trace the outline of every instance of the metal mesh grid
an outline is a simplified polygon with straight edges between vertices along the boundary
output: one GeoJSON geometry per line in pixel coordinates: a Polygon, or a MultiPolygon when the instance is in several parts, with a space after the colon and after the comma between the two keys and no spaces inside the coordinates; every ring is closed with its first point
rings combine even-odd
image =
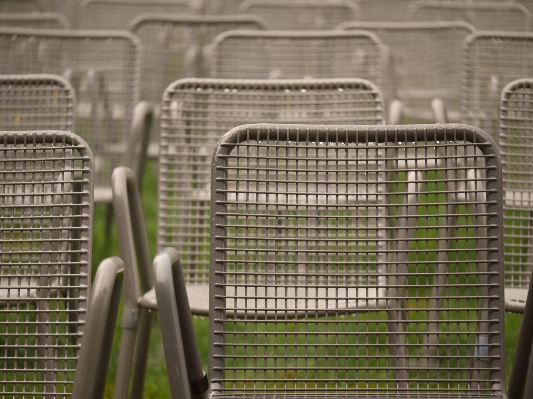
{"type": "Polygon", "coordinates": [[[392,94],[404,103],[404,114],[409,118],[428,121],[432,120],[433,116],[430,105],[433,98],[437,97],[445,101],[449,115],[452,120],[459,120],[461,84],[461,52],[464,40],[475,29],[470,25],[461,21],[451,22],[405,22],[401,23],[391,22],[354,22],[341,24],[338,28],[347,30],[356,29],[368,30],[376,34],[388,47],[391,54],[391,81],[385,84],[394,89],[392,94]]]}
{"type": "Polygon", "coordinates": [[[467,2],[434,0],[422,0],[411,3],[408,9],[408,14],[411,19],[421,21],[463,20],[471,24],[478,30],[509,31],[530,31],[531,17],[529,11],[523,6],[517,3],[509,2],[477,2],[471,3],[467,2]]]}
{"type": "Polygon", "coordinates": [[[191,284],[208,284],[209,257],[211,156],[216,144],[225,132],[236,126],[247,123],[272,121],[332,124],[383,124],[381,95],[373,84],[359,79],[292,81],[260,81],[187,79],[174,83],[165,93],[163,105],[159,173],[159,199],[158,246],[159,250],[169,246],[177,248],[182,259],[186,281],[191,284]]]}
{"type": "Polygon", "coordinates": [[[6,132],[0,133],[0,314],[0,360],[2,367],[0,374],[0,393],[4,397],[36,398],[48,393],[55,398],[69,398],[85,319],[90,280],[92,221],[92,191],[91,174],[92,162],[89,148],[77,137],[68,132],[6,132]]]}
{"type": "Polygon", "coordinates": [[[533,172],[531,165],[533,142],[533,79],[521,79],[510,84],[503,90],[500,111],[500,130],[499,141],[502,157],[503,178],[505,193],[504,202],[506,230],[505,231],[506,267],[505,282],[508,287],[524,288],[528,287],[532,269],[533,239],[533,172]]]}
{"type": "Polygon", "coordinates": [[[213,398],[282,397],[431,398],[505,398],[502,292],[503,280],[500,161],[494,143],[477,129],[466,125],[430,125],[377,127],[359,126],[253,125],[233,129],[218,144],[213,160],[212,213],[211,326],[209,371],[213,398]],[[460,194],[455,183],[461,178],[460,168],[472,164],[467,203],[457,207],[449,198],[460,194]],[[408,175],[397,168],[405,156],[416,151],[416,161],[427,170],[406,185],[408,175]],[[385,295],[375,308],[374,292],[381,286],[385,295]],[[431,168],[436,158],[441,167],[431,168]]]}
{"type": "Polygon", "coordinates": [[[498,113],[501,91],[507,84],[514,80],[526,77],[533,76],[533,34],[529,33],[493,32],[477,32],[467,38],[463,52],[463,80],[461,106],[462,121],[479,127],[491,135],[498,142],[498,113]]]}
{"type": "Polygon", "coordinates": [[[69,23],[65,17],[62,14],[50,12],[51,13],[0,13],[0,26],[9,27],[31,28],[42,29],[65,29],[69,28],[69,23]]]}
{"type": "Polygon", "coordinates": [[[392,1],[388,0],[359,0],[358,4],[361,10],[362,19],[366,21],[382,21],[397,22],[408,21],[408,17],[406,11],[409,5],[414,0],[396,0],[392,1]]]}
{"type": "Polygon", "coordinates": [[[195,12],[193,9],[189,8],[189,0],[130,0],[126,1],[120,0],[89,0],[81,4],[80,13],[81,13],[80,24],[81,28],[90,29],[120,29],[127,30],[134,19],[138,16],[147,13],[186,14],[191,14],[195,12]]]}
{"type": "Polygon", "coordinates": [[[238,8],[240,4],[244,0],[209,0],[204,2],[202,6],[202,13],[210,15],[233,15],[238,13],[238,8]]]}
{"type": "Polygon", "coordinates": [[[337,32],[329,31],[316,32],[304,31],[300,32],[278,31],[253,32],[237,31],[229,31],[219,35],[214,41],[212,77],[219,78],[272,79],[327,78],[349,78],[356,77],[369,80],[381,87],[386,60],[386,50],[378,38],[372,33],[364,31],[337,32]]]}
{"type": "Polygon", "coordinates": [[[343,22],[349,21],[353,21],[361,19],[361,13],[356,3],[351,0],[333,0],[329,1],[315,0],[294,0],[290,2],[281,2],[278,0],[246,0],[240,4],[238,9],[240,13],[246,13],[258,15],[265,20],[269,28],[273,30],[325,30],[332,29],[337,25],[343,22]]]}
{"type": "Polygon", "coordinates": [[[31,12],[38,12],[42,11],[42,6],[38,0],[0,0],[0,13],[8,13],[31,12]]]}
{"type": "Polygon", "coordinates": [[[232,29],[264,29],[264,24],[259,18],[252,16],[170,16],[162,14],[148,14],[139,17],[132,23],[131,30],[140,40],[142,45],[141,56],[141,98],[156,103],[160,103],[162,94],[168,85],[178,79],[188,77],[207,77],[209,73],[212,43],[218,34],[224,31],[232,29]]]}
{"type": "Polygon", "coordinates": [[[109,187],[112,169],[122,163],[123,154],[126,149],[134,107],[138,100],[139,84],[139,43],[133,35],[126,32],[110,31],[105,32],[60,30],[56,31],[7,28],[0,28],[0,55],[3,61],[0,66],[0,72],[7,74],[36,73],[50,73],[62,76],[70,82],[76,93],[76,123],[74,131],[86,140],[91,148],[95,157],[96,187],[109,187]]]}
{"type": "Polygon", "coordinates": [[[0,131],[11,131],[34,130],[39,129],[73,131],[74,125],[74,92],[69,83],[61,77],[54,75],[0,75],[0,131]]]}

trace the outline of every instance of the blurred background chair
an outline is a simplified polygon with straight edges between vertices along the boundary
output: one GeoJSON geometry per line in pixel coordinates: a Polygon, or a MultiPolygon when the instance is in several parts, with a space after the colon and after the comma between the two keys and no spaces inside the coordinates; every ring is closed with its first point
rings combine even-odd
{"type": "Polygon", "coordinates": [[[531,165],[533,136],[533,78],[514,80],[503,89],[501,98],[500,111],[499,145],[501,150],[504,186],[505,190],[504,196],[505,244],[506,282],[505,297],[507,310],[523,312],[527,296],[530,276],[533,270],[532,258],[533,254],[533,182],[531,165]]]}
{"type": "MultiPolygon", "coordinates": [[[[443,396],[505,397],[505,383],[503,357],[503,261],[502,188],[498,150],[488,136],[476,128],[463,125],[361,126],[269,125],[245,125],[231,130],[218,144],[213,157],[209,375],[211,397],[270,395],[297,397],[301,394],[365,398],[385,392],[388,396],[439,398],[443,396]],[[423,165],[437,161],[441,168],[414,172],[418,179],[407,184],[406,174],[397,172],[405,153],[416,151],[423,147],[416,161],[423,165]],[[459,194],[449,174],[465,180],[464,185],[472,188],[467,205],[448,208],[446,197],[459,194]],[[375,309],[373,292],[380,277],[386,279],[384,309],[375,309]],[[372,205],[369,190],[387,206],[385,215],[373,214],[381,205],[372,205]],[[468,178],[459,171],[467,162],[472,168],[468,178]],[[385,239],[375,231],[386,228],[385,239]],[[386,266],[378,261],[386,253],[386,266]],[[466,160],[476,153],[473,163],[466,160]]],[[[173,397],[187,397],[191,390],[184,379],[195,380],[197,369],[188,358],[187,312],[182,311],[183,287],[171,295],[179,276],[177,253],[166,251],[159,254],[154,263],[157,301],[164,320],[162,327],[173,397]],[[173,324],[179,326],[183,342],[171,342],[167,328],[173,324]]],[[[522,368],[516,381],[525,386],[527,368],[522,368]]]]}
{"type": "Polygon", "coordinates": [[[332,0],[328,1],[314,0],[295,0],[290,2],[275,0],[246,0],[241,3],[238,8],[238,12],[246,14],[254,14],[262,18],[266,23],[269,29],[274,30],[327,30],[332,29],[342,22],[353,21],[361,19],[361,12],[356,2],[349,0],[332,0]]]}
{"type": "Polygon", "coordinates": [[[189,77],[208,77],[212,55],[212,42],[219,33],[232,29],[265,29],[265,24],[259,17],[246,15],[220,16],[174,15],[162,14],[143,14],[132,21],[131,30],[139,39],[141,43],[141,99],[148,101],[153,105],[155,115],[148,155],[156,158],[159,151],[160,106],[162,94],[168,85],[178,79],[189,77]]]}
{"type": "Polygon", "coordinates": [[[39,0],[0,0],[0,13],[2,13],[39,12],[43,11],[42,6],[39,0]]]}
{"type": "Polygon", "coordinates": [[[105,379],[120,296],[120,275],[122,262],[117,258],[104,261],[99,275],[106,274],[105,281],[100,275],[95,281],[93,295],[90,295],[93,203],[92,199],[93,177],[92,153],[84,141],[69,132],[51,131],[36,131],[14,132],[0,132],[0,203],[0,255],[2,259],[0,286],[0,318],[2,375],[1,380],[2,396],[33,397],[65,397],[74,389],[86,393],[76,397],[104,397],[101,382],[105,379]],[[79,373],[82,368],[93,370],[92,374],[79,373]],[[102,289],[103,285],[113,290],[102,289]]]}
{"type": "Polygon", "coordinates": [[[433,21],[441,21],[462,20],[469,23],[479,30],[506,31],[529,31],[531,27],[531,16],[527,8],[520,4],[510,1],[494,2],[496,1],[479,2],[445,1],[439,0],[419,0],[411,3],[408,8],[408,14],[411,20],[428,22],[433,21]]]}
{"type": "Polygon", "coordinates": [[[388,87],[384,92],[393,94],[393,98],[385,99],[390,106],[388,124],[431,122],[435,120],[431,104],[436,97],[446,103],[449,118],[454,121],[459,121],[461,86],[461,55],[464,39],[475,30],[472,26],[462,21],[428,22],[359,22],[342,23],[338,28],[344,30],[367,30],[377,35],[388,48],[390,53],[389,75],[384,85],[388,87]]]}
{"type": "Polygon", "coordinates": [[[46,29],[66,29],[70,28],[70,23],[64,15],[56,12],[44,12],[42,13],[0,13],[0,26],[9,27],[27,28],[46,29]]]}
{"type": "Polygon", "coordinates": [[[414,0],[398,0],[394,1],[384,0],[358,0],[358,4],[361,10],[362,19],[365,21],[397,22],[408,21],[407,8],[414,0]]]}

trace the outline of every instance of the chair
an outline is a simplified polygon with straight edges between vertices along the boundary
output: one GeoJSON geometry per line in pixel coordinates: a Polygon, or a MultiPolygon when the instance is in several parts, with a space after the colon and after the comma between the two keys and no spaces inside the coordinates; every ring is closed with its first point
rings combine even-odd
{"type": "Polygon", "coordinates": [[[388,124],[401,124],[399,117],[403,116],[404,121],[420,123],[434,120],[431,103],[436,97],[447,103],[449,118],[454,121],[459,121],[459,117],[461,89],[461,52],[464,40],[475,30],[472,26],[462,21],[448,21],[444,22],[349,22],[339,25],[337,29],[346,30],[368,30],[377,35],[384,44],[388,46],[391,60],[389,65],[392,77],[384,84],[390,87],[385,93],[392,93],[395,98],[388,98],[387,103],[392,105],[388,120],[388,124]],[[398,107],[397,101],[401,102],[401,115],[395,112],[392,107],[398,107]]]}
{"type": "Polygon", "coordinates": [[[469,23],[479,30],[506,31],[529,31],[531,26],[531,16],[529,11],[523,5],[513,2],[471,2],[432,0],[419,0],[411,3],[408,8],[408,14],[411,20],[430,22],[428,21],[463,20],[469,23]]]}
{"type": "Polygon", "coordinates": [[[342,22],[353,21],[361,19],[361,12],[357,4],[351,0],[333,0],[329,1],[313,0],[299,0],[288,2],[276,0],[246,0],[241,3],[238,8],[238,12],[246,14],[253,14],[257,15],[266,21],[268,28],[272,30],[327,30],[332,29],[342,22]]]}
{"type": "MultiPolygon", "coordinates": [[[[498,149],[488,135],[476,128],[464,125],[336,126],[264,124],[235,127],[222,138],[213,155],[212,174],[209,378],[211,397],[272,397],[413,398],[506,397],[504,364],[503,255],[502,187],[498,149]],[[470,168],[462,186],[468,186],[468,204],[450,207],[447,197],[460,195],[451,176],[461,177],[459,164],[470,168]],[[411,171],[411,181],[398,168],[407,152],[418,152],[417,162],[422,166],[436,162],[442,167],[411,171]],[[373,293],[380,282],[385,295],[377,304],[373,293]]],[[[166,249],[154,261],[155,289],[161,315],[166,358],[174,397],[187,397],[191,393],[187,381],[197,379],[195,361],[186,357],[190,347],[190,317],[184,310],[177,253],[166,249]],[[182,341],[168,333],[171,324],[179,326],[182,341]]],[[[527,368],[517,370],[517,384],[525,385],[527,368]]]]}
{"type": "Polygon", "coordinates": [[[531,257],[533,253],[533,227],[531,222],[533,209],[533,182],[531,178],[531,144],[533,140],[533,78],[515,80],[508,84],[502,91],[500,107],[500,118],[499,141],[502,159],[504,189],[505,251],[505,258],[506,270],[505,279],[506,287],[505,292],[506,310],[523,313],[529,285],[529,278],[533,270],[533,265],[531,257]]]}
{"type": "Polygon", "coordinates": [[[69,397],[72,390],[83,393],[76,398],[95,398],[102,397],[117,311],[120,299],[122,262],[117,258],[104,260],[98,270],[92,293],[90,289],[91,268],[93,163],[90,149],[82,139],[68,132],[52,131],[0,132],[0,245],[1,267],[0,290],[0,356],[2,367],[0,390],[3,397],[33,398],[38,397],[69,397]],[[84,369],[92,370],[92,374],[84,373],[84,369]]]}
{"type": "Polygon", "coordinates": [[[228,31],[220,34],[215,40],[213,48],[212,77],[227,79],[252,79],[351,78],[355,77],[369,80],[381,88],[387,65],[387,50],[376,35],[363,31],[228,31]]]}
{"type": "MultiPolygon", "coordinates": [[[[212,44],[213,40],[221,32],[232,29],[265,29],[265,24],[261,19],[255,16],[238,15],[232,16],[209,16],[154,14],[143,14],[135,19],[132,23],[130,29],[139,39],[141,43],[141,98],[154,104],[156,115],[160,115],[161,96],[168,85],[178,79],[189,77],[209,77],[212,44]]],[[[153,157],[157,157],[158,151],[158,134],[153,134],[148,154],[153,157]]],[[[153,133],[159,133],[160,118],[155,118],[156,128],[151,129],[153,133]]]]}
{"type": "Polygon", "coordinates": [[[81,17],[79,22],[82,29],[116,29],[127,30],[132,22],[137,16],[148,13],[183,14],[197,13],[190,6],[190,0],[130,0],[126,1],[120,0],[84,0],[81,5],[80,10],[81,17]]]}
{"type": "Polygon", "coordinates": [[[43,11],[42,6],[39,0],[0,0],[0,13],[18,13],[25,12],[23,13],[35,12],[39,12],[43,11]]]}
{"type": "Polygon", "coordinates": [[[202,13],[206,15],[234,15],[238,13],[238,6],[244,0],[210,0],[208,1],[203,1],[202,8],[202,13]]]}
{"type": "Polygon", "coordinates": [[[358,4],[361,10],[362,20],[366,21],[387,22],[404,22],[409,20],[407,13],[407,9],[409,5],[414,0],[397,0],[393,1],[385,0],[359,0],[358,4]]]}
{"type": "Polygon", "coordinates": [[[0,13],[0,26],[11,27],[45,29],[68,29],[70,26],[69,22],[62,14],[53,12],[48,12],[44,13],[0,13]]]}
{"type": "MultiPolygon", "coordinates": [[[[95,202],[110,204],[112,200],[110,185],[111,172],[114,167],[125,164],[131,166],[141,178],[144,167],[144,156],[148,139],[151,111],[146,103],[138,103],[139,91],[139,43],[133,35],[127,32],[110,31],[104,32],[60,30],[38,30],[7,28],[0,28],[0,55],[4,61],[0,66],[0,74],[33,74],[50,73],[60,75],[70,82],[76,96],[75,114],[76,120],[74,131],[88,142],[95,156],[95,202]]],[[[32,93],[30,88],[27,92],[31,97],[32,93]]]]}

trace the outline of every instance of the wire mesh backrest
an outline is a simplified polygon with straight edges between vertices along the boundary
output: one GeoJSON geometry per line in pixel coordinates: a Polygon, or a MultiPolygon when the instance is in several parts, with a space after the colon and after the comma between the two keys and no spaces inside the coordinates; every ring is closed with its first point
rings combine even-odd
{"type": "Polygon", "coordinates": [[[128,30],[132,22],[137,16],[147,13],[188,14],[194,13],[193,9],[189,8],[189,0],[130,0],[126,1],[118,0],[88,0],[82,4],[80,12],[82,16],[80,20],[81,27],[87,29],[117,29],[128,30]]]}
{"type": "Polygon", "coordinates": [[[361,19],[361,13],[356,3],[351,0],[335,0],[326,2],[319,0],[299,0],[288,2],[281,2],[277,0],[246,0],[239,5],[239,12],[258,15],[265,20],[269,28],[273,30],[325,30],[332,29],[337,25],[343,22],[349,21],[353,21],[361,19]]]}
{"type": "Polygon", "coordinates": [[[361,10],[362,19],[366,21],[379,21],[400,22],[407,21],[408,17],[406,12],[408,5],[414,1],[412,0],[397,0],[393,1],[385,0],[359,0],[358,4],[361,10]]]}
{"type": "Polygon", "coordinates": [[[312,122],[326,124],[383,124],[381,95],[374,85],[366,81],[355,79],[295,81],[232,81],[191,79],[179,81],[169,87],[165,93],[163,105],[159,171],[159,206],[158,249],[170,246],[177,248],[184,267],[186,280],[191,283],[208,283],[209,258],[210,188],[211,176],[210,172],[211,156],[216,144],[225,132],[236,126],[247,123],[275,121],[286,122],[312,122]]]}
{"type": "Polygon", "coordinates": [[[348,30],[357,29],[368,30],[376,34],[389,49],[391,56],[392,81],[385,84],[394,88],[394,96],[404,103],[406,117],[430,121],[433,117],[430,106],[432,98],[437,97],[445,101],[450,117],[454,120],[458,120],[460,107],[461,77],[461,52],[464,40],[474,29],[471,25],[460,21],[452,22],[415,23],[375,22],[354,22],[342,24],[338,28],[348,30]]]}
{"type": "Polygon", "coordinates": [[[33,12],[38,12],[43,11],[40,1],[36,0],[0,0],[0,13],[15,13],[26,12],[24,13],[33,12]]]}
{"type": "Polygon", "coordinates": [[[214,152],[212,196],[212,257],[210,303],[210,376],[213,397],[335,396],[404,398],[409,397],[504,397],[505,374],[501,360],[503,350],[501,185],[498,154],[493,141],[484,133],[467,125],[431,125],[378,127],[360,126],[253,125],[237,127],[224,136],[214,152]],[[454,207],[447,199],[456,194],[454,180],[464,164],[472,164],[469,203],[454,207]],[[407,185],[407,175],[397,169],[406,154],[417,150],[419,165],[429,165],[437,158],[441,167],[429,169],[407,185]],[[375,293],[381,286],[384,296],[376,302],[375,293]]]}
{"type": "Polygon", "coordinates": [[[0,359],[2,366],[0,389],[3,397],[43,398],[46,392],[55,398],[69,398],[86,314],[91,272],[92,206],[92,162],[89,147],[78,137],[66,132],[49,131],[45,132],[0,132],[0,254],[1,258],[0,297],[0,359]]]}
{"type": "Polygon", "coordinates": [[[0,72],[7,74],[50,73],[60,75],[67,79],[75,90],[76,98],[76,121],[75,132],[86,140],[91,148],[95,157],[96,186],[108,186],[113,168],[121,164],[129,134],[134,107],[138,100],[139,84],[139,46],[135,36],[126,32],[66,31],[30,30],[10,28],[0,28],[0,54],[3,60],[0,66],[0,72]]]}
{"type": "Polygon", "coordinates": [[[506,258],[506,285],[512,287],[527,288],[532,269],[531,262],[533,251],[533,227],[532,223],[533,209],[533,171],[531,167],[531,161],[533,154],[533,79],[521,79],[511,83],[503,89],[500,108],[500,124],[499,141],[502,157],[503,179],[505,192],[504,201],[506,229],[506,258]]]}
{"type": "Polygon", "coordinates": [[[0,13],[0,26],[25,28],[48,29],[65,29],[69,28],[69,21],[61,14],[53,12],[49,12],[47,13],[0,13]]]}
{"type": "Polygon", "coordinates": [[[60,76],[54,75],[0,75],[0,131],[18,131],[39,129],[73,131],[74,127],[74,92],[70,84],[60,76]]]}
{"type": "Polygon", "coordinates": [[[274,31],[257,32],[229,31],[221,34],[215,39],[213,53],[214,54],[212,76],[219,78],[272,79],[327,78],[361,78],[369,80],[381,87],[386,59],[386,51],[378,38],[370,32],[362,31],[341,32],[325,31],[302,32],[274,31]]]}
{"type": "Polygon", "coordinates": [[[479,127],[491,135],[497,142],[498,130],[499,101],[502,89],[513,80],[533,76],[533,34],[529,33],[493,32],[477,32],[467,38],[463,52],[463,82],[461,106],[462,121],[479,127]]]}
{"type": "Polygon", "coordinates": [[[136,19],[132,25],[131,30],[140,40],[142,44],[141,59],[141,99],[160,103],[162,94],[168,85],[178,79],[188,77],[207,77],[209,73],[212,43],[216,36],[221,32],[232,29],[264,29],[264,24],[259,18],[252,16],[170,16],[162,14],[145,14],[136,19]]]}
{"type": "Polygon", "coordinates": [[[469,2],[433,0],[420,0],[410,4],[408,11],[411,20],[424,21],[463,20],[471,24],[478,30],[529,31],[531,23],[531,17],[529,11],[523,6],[517,3],[511,2],[469,2]]]}

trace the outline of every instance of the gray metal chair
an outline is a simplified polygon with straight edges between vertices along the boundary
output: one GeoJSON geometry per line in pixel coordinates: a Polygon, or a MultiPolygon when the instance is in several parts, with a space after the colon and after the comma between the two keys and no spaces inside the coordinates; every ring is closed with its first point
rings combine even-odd
{"type": "Polygon", "coordinates": [[[81,29],[101,29],[128,30],[133,20],[140,15],[148,13],[183,14],[187,14],[198,13],[190,5],[191,1],[187,0],[130,0],[126,1],[120,0],[84,0],[81,5],[79,23],[81,29]]]}
{"type": "Polygon", "coordinates": [[[343,22],[361,20],[361,12],[357,4],[352,0],[331,0],[327,1],[317,0],[294,0],[289,2],[276,0],[246,0],[241,3],[238,8],[238,12],[246,14],[254,14],[264,19],[270,30],[325,30],[332,29],[339,24],[343,22]]]}
{"type": "Polygon", "coordinates": [[[419,0],[411,3],[408,8],[408,14],[411,20],[424,21],[424,22],[437,21],[463,20],[471,24],[477,29],[482,30],[505,31],[529,31],[531,27],[531,16],[527,8],[520,4],[508,1],[496,2],[469,2],[434,0],[419,0]]]}
{"type": "MultiPolygon", "coordinates": [[[[262,124],[237,127],[224,136],[214,152],[211,221],[210,338],[209,378],[211,397],[238,397],[281,396],[288,398],[324,396],[349,398],[390,397],[413,398],[506,397],[504,364],[503,257],[502,185],[498,149],[493,140],[479,129],[465,125],[359,126],[330,126],[262,124]],[[398,166],[411,151],[418,151],[417,161],[422,165],[438,161],[442,167],[411,172],[417,177],[409,182],[398,166]],[[460,195],[452,175],[469,187],[467,205],[450,207],[447,197],[460,195]],[[383,308],[375,309],[373,292],[381,278],[386,282],[383,308]],[[387,213],[376,217],[377,206],[369,194],[383,198],[387,213]],[[471,168],[466,179],[460,171],[466,163],[471,168]],[[386,239],[376,232],[384,228],[386,239]]],[[[189,381],[203,381],[196,361],[186,356],[191,350],[190,317],[183,303],[184,291],[176,252],[165,250],[154,261],[155,286],[165,342],[165,353],[174,397],[190,397],[189,381]],[[169,331],[171,325],[178,326],[182,341],[169,331]]],[[[525,386],[527,368],[518,369],[515,381],[525,386]]],[[[531,346],[531,336],[522,342],[531,346]]]]}
{"type": "Polygon", "coordinates": [[[387,50],[376,35],[366,31],[260,31],[228,31],[219,35],[214,41],[212,69],[211,74],[214,78],[248,79],[351,78],[355,77],[369,80],[381,88],[387,66],[387,50]]]}
{"type": "Polygon", "coordinates": [[[531,176],[532,169],[533,115],[533,78],[515,80],[503,88],[500,105],[500,120],[499,139],[503,168],[503,178],[505,193],[504,197],[505,243],[505,260],[506,268],[505,281],[506,285],[505,296],[507,310],[518,312],[523,312],[527,296],[530,276],[533,270],[533,227],[532,223],[533,207],[533,180],[531,176]]]}
{"type": "Polygon", "coordinates": [[[59,13],[53,12],[44,12],[42,13],[0,13],[0,26],[25,28],[48,29],[66,29],[70,28],[70,24],[66,17],[59,13]]]}
{"type": "Polygon", "coordinates": [[[122,263],[119,259],[108,259],[102,263],[90,295],[93,198],[93,163],[91,151],[84,141],[72,133],[56,131],[36,131],[14,132],[0,132],[0,254],[1,258],[0,299],[1,362],[2,368],[0,390],[3,397],[33,398],[38,397],[67,397],[73,389],[84,393],[80,398],[102,398],[106,372],[120,297],[121,277],[116,275],[121,271],[122,263]],[[85,369],[93,370],[91,374],[79,371],[85,369]]]}
{"type": "Polygon", "coordinates": [[[158,248],[175,247],[180,253],[185,265],[185,277],[189,287],[190,306],[194,313],[207,315],[208,311],[210,208],[210,156],[221,136],[232,127],[251,122],[265,122],[273,120],[286,123],[355,124],[383,124],[383,105],[379,89],[368,81],[357,79],[339,79],[279,81],[215,80],[186,79],[171,84],[164,94],[160,154],[159,161],[158,248]]]}
{"type": "Polygon", "coordinates": [[[411,122],[434,121],[434,115],[430,104],[436,97],[447,104],[449,117],[453,121],[459,121],[461,90],[461,52],[464,40],[475,28],[463,21],[447,21],[445,22],[350,22],[339,25],[338,29],[349,30],[356,29],[370,31],[377,35],[384,44],[388,46],[390,53],[390,76],[384,85],[389,87],[384,93],[392,93],[393,97],[387,99],[390,109],[387,122],[392,125],[407,121],[411,122]],[[394,109],[400,106],[401,113],[394,109]]]}
{"type": "Polygon", "coordinates": [[[41,3],[39,0],[0,0],[0,13],[18,13],[22,12],[26,13],[31,12],[39,12],[43,11],[41,3]]]}
{"type": "MultiPolygon", "coordinates": [[[[69,81],[75,92],[76,98],[75,112],[76,122],[73,131],[88,142],[95,156],[95,203],[111,203],[112,199],[110,184],[111,173],[114,167],[121,165],[132,166],[140,179],[144,168],[144,160],[149,132],[151,112],[150,107],[145,103],[138,103],[139,93],[139,43],[131,33],[114,31],[100,32],[88,31],[20,29],[0,27],[0,55],[4,61],[0,64],[0,74],[33,74],[50,73],[60,75],[69,81]]],[[[28,85],[28,96],[34,95],[28,85]]],[[[36,99],[28,99],[30,105],[36,99]]]]}

